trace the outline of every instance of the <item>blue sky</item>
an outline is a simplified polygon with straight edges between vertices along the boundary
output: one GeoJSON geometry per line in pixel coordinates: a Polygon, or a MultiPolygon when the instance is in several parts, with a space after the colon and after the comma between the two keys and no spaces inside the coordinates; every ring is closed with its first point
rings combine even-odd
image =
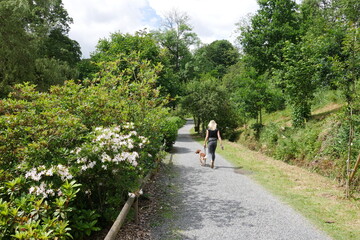
{"type": "Polygon", "coordinates": [[[234,32],[236,28],[235,24],[248,15],[255,13],[258,8],[256,0],[156,0],[63,0],[64,6],[74,21],[69,34],[70,38],[79,42],[84,58],[88,58],[94,50],[99,39],[108,38],[110,34],[115,32],[130,33],[132,34],[139,30],[146,28],[150,30],[158,28],[162,17],[172,10],[176,9],[178,11],[187,13],[190,18],[190,24],[193,28],[193,30],[200,38],[203,43],[210,43],[215,40],[226,39],[233,42],[236,36],[234,32]]]}

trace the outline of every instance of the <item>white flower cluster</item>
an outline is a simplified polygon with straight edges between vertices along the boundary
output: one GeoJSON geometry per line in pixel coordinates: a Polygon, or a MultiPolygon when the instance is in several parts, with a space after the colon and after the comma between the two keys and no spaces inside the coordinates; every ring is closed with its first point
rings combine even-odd
{"type": "MultiPolygon", "coordinates": [[[[95,129],[95,137],[92,141],[92,147],[91,151],[99,156],[99,163],[103,169],[107,169],[107,163],[113,163],[118,164],[127,161],[135,167],[138,165],[137,159],[139,158],[139,152],[133,151],[137,144],[139,148],[143,147],[148,143],[148,139],[146,137],[140,136],[138,134],[134,129],[134,123],[127,123],[122,127],[129,133],[125,134],[122,134],[122,130],[120,126],[118,126],[111,128],[107,128],[99,127],[95,129]],[[139,139],[136,143],[135,139],[139,139]]],[[[81,156],[82,148],[76,148],[71,152],[76,155],[80,155],[76,162],[80,165],[80,170],[85,171],[94,167],[98,162],[89,160],[87,156],[81,156]]]]}
{"type": "MultiPolygon", "coordinates": [[[[115,129],[103,128],[96,128],[96,131],[100,133],[93,141],[94,142],[99,143],[100,147],[109,146],[110,146],[112,151],[116,152],[124,148],[124,147],[130,150],[134,149],[134,140],[131,138],[137,136],[137,132],[135,131],[130,131],[130,133],[126,135],[122,135],[118,132],[120,132],[120,128],[118,127],[113,128],[115,129]]],[[[145,139],[144,142],[145,144],[145,139]]]]}
{"type": "MultiPolygon", "coordinates": [[[[30,169],[25,175],[25,179],[30,179],[35,181],[38,182],[45,176],[52,176],[55,174],[59,176],[63,181],[72,179],[74,177],[69,173],[69,168],[60,164],[47,169],[44,165],[34,168],[30,169]]],[[[30,194],[34,194],[38,196],[41,195],[45,198],[49,196],[55,196],[56,192],[58,196],[61,196],[62,194],[61,190],[54,190],[43,181],[42,181],[39,186],[34,186],[30,187],[29,192],[30,194]]]]}
{"type": "Polygon", "coordinates": [[[135,168],[138,164],[136,160],[139,156],[140,155],[136,152],[124,152],[117,154],[112,158],[106,153],[104,151],[101,156],[101,162],[104,163],[109,162],[113,162],[117,164],[124,161],[129,161],[127,162],[131,163],[135,168]]]}
{"type": "MultiPolygon", "coordinates": [[[[29,189],[29,193],[32,194],[34,194],[38,196],[41,195],[45,198],[47,198],[49,196],[55,196],[55,190],[51,189],[45,182],[41,182],[40,186],[33,186],[29,189]]],[[[62,196],[62,193],[60,189],[56,191],[58,196],[62,196]]]]}
{"type": "Polygon", "coordinates": [[[74,177],[70,174],[69,169],[69,168],[60,164],[56,166],[52,166],[50,169],[45,169],[47,168],[43,165],[36,168],[33,168],[25,174],[25,178],[30,179],[31,179],[38,182],[39,181],[41,180],[43,176],[52,176],[55,174],[54,173],[60,176],[63,181],[72,179],[74,177]]]}

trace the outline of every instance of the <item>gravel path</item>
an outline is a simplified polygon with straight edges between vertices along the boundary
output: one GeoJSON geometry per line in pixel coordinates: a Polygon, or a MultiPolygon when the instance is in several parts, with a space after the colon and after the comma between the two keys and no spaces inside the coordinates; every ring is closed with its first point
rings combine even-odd
{"type": "Polygon", "coordinates": [[[166,219],[152,228],[152,236],[156,239],[197,239],[232,240],[236,239],[261,240],[331,240],[328,236],[317,229],[303,217],[264,189],[247,176],[235,172],[236,168],[219,155],[222,151],[218,146],[215,164],[215,169],[211,169],[208,164],[204,167],[200,166],[198,156],[194,152],[198,149],[204,148],[190,137],[189,132],[193,125],[193,121],[188,121],[186,125],[179,130],[179,134],[170,158],[171,169],[172,174],[166,180],[163,191],[167,194],[164,208],[168,208],[168,217],[165,210],[163,215],[166,219]]]}

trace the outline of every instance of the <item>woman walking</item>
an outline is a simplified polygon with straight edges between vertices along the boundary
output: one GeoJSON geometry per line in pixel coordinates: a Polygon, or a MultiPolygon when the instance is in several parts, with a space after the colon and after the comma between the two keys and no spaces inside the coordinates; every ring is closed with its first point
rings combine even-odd
{"type": "Polygon", "coordinates": [[[215,154],[215,153],[217,146],[217,142],[219,139],[221,148],[223,149],[221,135],[220,136],[220,132],[217,128],[217,123],[213,120],[211,120],[208,125],[208,129],[206,131],[206,135],[204,143],[204,147],[206,148],[206,144],[208,144],[208,151],[210,155],[211,153],[211,168],[214,168],[215,154]]]}

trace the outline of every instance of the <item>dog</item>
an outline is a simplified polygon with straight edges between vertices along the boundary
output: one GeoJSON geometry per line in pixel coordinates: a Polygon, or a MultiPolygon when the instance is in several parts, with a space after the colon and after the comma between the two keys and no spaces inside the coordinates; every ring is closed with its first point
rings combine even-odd
{"type": "Polygon", "coordinates": [[[207,157],[206,154],[199,149],[194,153],[199,154],[199,158],[201,166],[205,166],[206,165],[206,161],[207,157]]]}

